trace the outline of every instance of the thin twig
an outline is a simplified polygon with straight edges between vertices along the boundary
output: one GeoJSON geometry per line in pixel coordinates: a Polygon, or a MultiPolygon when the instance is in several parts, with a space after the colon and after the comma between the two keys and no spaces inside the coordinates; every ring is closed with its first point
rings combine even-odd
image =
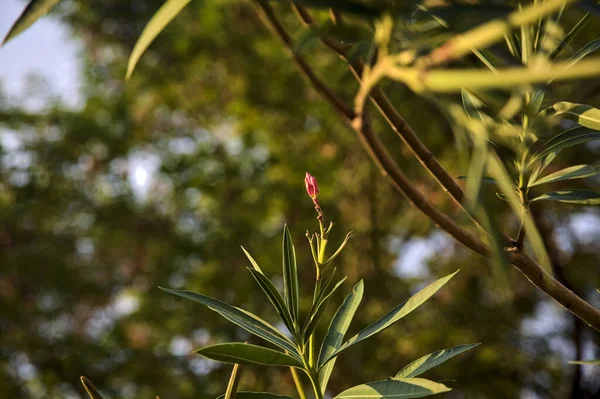
{"type": "MultiPolygon", "coordinates": [[[[337,94],[315,75],[312,70],[300,55],[294,54],[294,59],[300,69],[312,83],[316,89],[354,129],[365,148],[380,168],[388,175],[396,189],[408,197],[415,206],[457,240],[478,254],[489,258],[491,253],[488,247],[483,242],[460,227],[456,223],[434,206],[428,200],[410,181],[402,172],[372,129],[368,116],[363,113],[360,125],[354,123],[355,113],[337,94]]],[[[572,313],[600,332],[600,311],[582,299],[555,279],[538,264],[522,252],[506,253],[510,263],[517,267],[532,283],[572,313]]],[[[289,35],[276,17],[271,7],[263,0],[257,0],[259,12],[267,24],[283,42],[289,51],[293,53],[293,44],[289,35]]]]}

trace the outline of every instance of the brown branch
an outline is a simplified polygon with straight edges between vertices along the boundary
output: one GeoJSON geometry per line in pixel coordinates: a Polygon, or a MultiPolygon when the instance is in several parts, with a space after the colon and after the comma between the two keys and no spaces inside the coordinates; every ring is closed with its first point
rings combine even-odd
{"type": "MultiPolygon", "coordinates": [[[[392,104],[383,90],[376,86],[369,95],[381,114],[395,132],[415,155],[419,161],[430,173],[450,196],[462,207],[462,203],[464,199],[464,194],[461,188],[443,167],[439,163],[427,146],[422,142],[408,123],[396,109],[392,104]]],[[[348,60],[347,53],[350,47],[331,37],[324,37],[321,41],[347,62],[351,71],[360,83],[363,72],[364,66],[361,60],[348,60]]],[[[306,26],[311,27],[313,24],[313,20],[310,14],[301,6],[295,5],[296,12],[306,26]]]]}
{"type": "MultiPolygon", "coordinates": [[[[363,113],[360,118],[356,118],[354,111],[331,89],[315,75],[311,68],[299,54],[292,55],[298,66],[319,92],[354,129],[366,150],[380,168],[388,175],[397,191],[407,196],[414,205],[443,229],[457,240],[475,252],[486,257],[490,257],[490,250],[483,242],[460,227],[456,223],[434,206],[428,200],[410,181],[400,169],[372,129],[368,116],[363,113]],[[363,123],[354,123],[355,119],[363,123]]],[[[600,311],[589,304],[555,279],[533,260],[521,252],[507,253],[509,261],[515,266],[536,286],[572,313],[594,328],[600,331],[600,311]]],[[[289,35],[276,17],[271,7],[263,0],[257,0],[259,12],[266,23],[283,42],[288,49],[293,52],[293,44],[289,35]]]]}

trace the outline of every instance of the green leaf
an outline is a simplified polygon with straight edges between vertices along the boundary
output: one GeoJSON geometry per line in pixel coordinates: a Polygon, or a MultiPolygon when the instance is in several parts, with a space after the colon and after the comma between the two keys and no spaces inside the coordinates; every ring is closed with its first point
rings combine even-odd
{"type": "Polygon", "coordinates": [[[551,61],[555,59],[560,53],[564,48],[566,48],[573,39],[585,26],[590,17],[590,13],[586,13],[570,31],[564,37],[558,45],[548,57],[551,61]]]}
{"type": "Polygon", "coordinates": [[[600,130],[600,110],[597,109],[589,105],[566,102],[559,102],[544,110],[544,114],[547,114],[572,120],[583,126],[596,130],[600,130]]]}
{"type": "Polygon", "coordinates": [[[562,190],[548,193],[541,195],[531,200],[531,202],[536,201],[547,200],[570,203],[579,204],[596,205],[600,205],[600,194],[589,190],[562,190]]]}
{"type": "Polygon", "coordinates": [[[570,167],[555,172],[529,184],[529,187],[537,186],[538,185],[544,184],[573,179],[583,178],[595,175],[600,171],[596,168],[589,165],[578,165],[570,167]]]}
{"type": "Polygon", "coordinates": [[[450,349],[437,351],[422,357],[411,363],[405,367],[395,375],[394,379],[399,378],[412,378],[428,370],[437,366],[454,357],[479,345],[479,343],[474,344],[460,345],[450,349]]]}
{"type": "Polygon", "coordinates": [[[484,106],[483,102],[473,94],[466,90],[462,89],[461,94],[462,101],[465,112],[470,118],[478,120],[487,126],[487,122],[485,118],[485,114],[481,110],[484,106]]]}
{"type": "Polygon", "coordinates": [[[375,399],[400,398],[404,399],[425,397],[434,394],[446,392],[450,391],[451,389],[442,384],[419,378],[412,378],[410,379],[398,379],[378,381],[360,385],[350,388],[335,396],[334,399],[375,399]]]}
{"type": "Polygon", "coordinates": [[[129,59],[127,68],[126,79],[130,78],[136,65],[143,54],[149,46],[154,40],[164,29],[192,0],[166,0],[157,12],[155,13],[142,32],[135,45],[129,59]]]}
{"type": "Polygon", "coordinates": [[[535,182],[539,176],[556,157],[557,156],[557,152],[553,152],[549,154],[548,154],[544,159],[538,162],[529,178],[529,182],[528,184],[535,182]]]}
{"type": "MultiPolygon", "coordinates": [[[[277,395],[265,392],[257,392],[241,391],[236,393],[236,399],[294,399],[286,396],[277,395]]],[[[217,398],[218,399],[225,399],[225,393],[217,398]]]]}
{"type": "Polygon", "coordinates": [[[254,269],[260,273],[263,274],[262,270],[252,256],[247,252],[243,246],[241,248],[251,263],[254,269]]]}
{"type": "Polygon", "coordinates": [[[518,215],[526,232],[533,251],[538,261],[546,271],[551,272],[551,264],[542,238],[530,213],[531,212],[523,212],[523,208],[520,200],[516,193],[517,187],[510,177],[504,166],[495,154],[491,154],[488,160],[488,170],[493,177],[497,179],[499,188],[506,197],[513,212],[518,215]]]}
{"type": "Polygon", "coordinates": [[[21,14],[11,27],[4,39],[2,45],[6,44],[9,41],[28,28],[40,18],[48,13],[52,8],[58,4],[61,0],[31,0],[27,5],[21,14]]]}
{"type": "Polygon", "coordinates": [[[333,294],[341,285],[346,279],[345,277],[335,285],[320,301],[320,302],[313,311],[311,310],[312,315],[307,321],[303,333],[304,340],[307,341],[310,336],[315,329],[321,319],[330,299],[333,294]]]}
{"type": "Polygon", "coordinates": [[[226,343],[206,347],[196,350],[195,352],[205,357],[219,362],[246,365],[250,365],[254,364],[276,366],[285,366],[303,368],[302,363],[291,356],[275,350],[259,346],[245,343],[226,343]]]}
{"type": "Polygon", "coordinates": [[[600,49],[600,39],[595,39],[587,44],[568,59],[565,64],[569,67],[575,64],[580,60],[590,54],[600,49]]]}
{"type": "Polygon", "coordinates": [[[299,318],[298,293],[298,277],[295,250],[288,227],[285,224],[284,228],[282,249],[283,255],[283,266],[284,288],[284,296],[287,306],[290,311],[293,320],[297,322],[299,318]]]}
{"type": "Polygon", "coordinates": [[[324,359],[321,363],[323,365],[335,357],[362,341],[384,330],[417,308],[425,302],[451,279],[459,271],[440,279],[429,285],[418,292],[406,301],[399,305],[377,321],[364,329],[344,343],[340,348],[324,359]]]}
{"type": "Polygon", "coordinates": [[[570,364],[587,365],[600,365],[600,360],[589,360],[587,361],[571,361],[567,362],[570,364]]]}
{"type": "Polygon", "coordinates": [[[364,290],[364,284],[362,279],[354,287],[351,293],[347,295],[343,303],[338,309],[331,322],[326,336],[323,341],[321,346],[318,364],[319,372],[319,379],[321,387],[321,392],[325,392],[327,384],[335,364],[336,359],[332,360],[323,366],[323,361],[333,353],[341,346],[344,337],[349,327],[357,309],[362,299],[364,290]]]}
{"type": "MultiPolygon", "coordinates": [[[[481,183],[484,184],[497,184],[496,180],[490,177],[489,177],[486,176],[481,178],[481,183]]],[[[457,179],[462,180],[468,180],[471,179],[467,176],[458,176],[457,179]]]]}
{"type": "Polygon", "coordinates": [[[293,335],[296,335],[297,329],[295,325],[280,293],[271,281],[258,270],[247,268],[251,273],[261,288],[265,293],[286,326],[293,335]]]}
{"type": "Polygon", "coordinates": [[[249,332],[289,352],[297,360],[301,361],[301,357],[293,343],[274,327],[265,321],[251,313],[213,298],[189,291],[169,289],[160,287],[159,288],[167,292],[202,304],[207,306],[212,310],[220,314],[228,320],[249,332]]]}
{"type": "Polygon", "coordinates": [[[581,126],[567,130],[555,136],[544,144],[532,157],[532,161],[534,161],[553,152],[557,152],[563,149],[580,144],[581,144],[600,139],[600,132],[586,127],[581,126]]]}
{"type": "Polygon", "coordinates": [[[103,399],[102,395],[101,395],[92,383],[87,377],[81,375],[80,380],[90,398],[93,399],[103,399]]]}

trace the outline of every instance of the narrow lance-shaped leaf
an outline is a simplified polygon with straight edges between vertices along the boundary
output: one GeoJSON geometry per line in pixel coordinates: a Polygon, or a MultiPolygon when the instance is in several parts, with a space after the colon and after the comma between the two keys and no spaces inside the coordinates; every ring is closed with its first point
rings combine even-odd
{"type": "Polygon", "coordinates": [[[216,299],[196,293],[190,291],[170,289],[158,287],[167,292],[206,305],[212,310],[220,314],[228,320],[249,332],[289,352],[297,360],[301,361],[301,357],[293,343],[274,327],[262,319],[251,313],[216,299]]]}
{"type": "Polygon", "coordinates": [[[317,309],[320,304],[328,291],[328,289],[332,282],[338,268],[334,268],[327,278],[323,282],[318,292],[315,292],[315,295],[313,299],[313,302],[306,318],[304,325],[305,328],[309,321],[316,312],[317,309]]]}
{"type": "Polygon", "coordinates": [[[296,359],[284,353],[271,349],[255,345],[244,343],[225,343],[206,347],[194,351],[203,356],[213,360],[225,363],[229,363],[246,365],[250,365],[254,364],[276,366],[296,367],[301,368],[302,364],[296,359]]]}
{"type": "Polygon", "coordinates": [[[90,398],[93,399],[103,399],[103,397],[88,378],[84,376],[80,376],[80,380],[90,398]]]}
{"type": "Polygon", "coordinates": [[[566,148],[596,140],[600,140],[600,132],[583,126],[579,126],[565,131],[555,136],[544,144],[533,154],[532,161],[534,161],[553,152],[558,152],[566,148]]]}
{"type": "Polygon", "coordinates": [[[330,299],[333,294],[342,284],[346,279],[345,277],[335,285],[323,298],[313,314],[310,319],[308,319],[306,324],[303,333],[304,340],[307,341],[312,333],[315,329],[323,315],[326,309],[328,303],[330,299]]]}
{"type": "Polygon", "coordinates": [[[562,190],[558,191],[555,191],[543,194],[531,200],[531,202],[535,201],[548,200],[569,203],[589,205],[600,205],[600,194],[589,190],[562,190]]]}
{"type": "Polygon", "coordinates": [[[27,5],[21,14],[12,26],[3,40],[2,45],[6,44],[9,41],[28,28],[40,18],[48,13],[52,8],[58,4],[61,0],[31,0],[27,5]]]}
{"type": "Polygon", "coordinates": [[[418,292],[406,301],[399,305],[377,321],[364,329],[344,343],[340,348],[323,360],[321,364],[325,364],[330,360],[362,341],[384,330],[417,308],[425,302],[450,280],[459,271],[440,279],[429,285],[418,292]]]}
{"type": "Polygon", "coordinates": [[[600,39],[595,39],[587,44],[568,59],[565,63],[567,66],[571,66],[575,64],[580,60],[592,53],[600,49],[600,39]]]}
{"type": "Polygon", "coordinates": [[[297,322],[299,317],[298,296],[298,280],[295,250],[288,227],[285,224],[284,228],[282,249],[283,255],[283,266],[284,288],[284,296],[288,307],[292,316],[293,320],[297,322]]]}
{"type": "Polygon", "coordinates": [[[271,281],[259,271],[248,268],[248,269],[255,279],[261,288],[265,293],[286,326],[291,333],[295,335],[297,329],[295,325],[280,293],[271,281]]]}
{"type": "Polygon", "coordinates": [[[600,171],[596,168],[589,165],[577,165],[570,167],[557,171],[529,184],[529,187],[550,183],[567,180],[583,178],[595,175],[600,171]]]}
{"type": "Polygon", "coordinates": [[[551,115],[572,120],[583,126],[596,130],[600,130],[600,110],[589,105],[567,102],[559,102],[544,110],[544,115],[551,115]]]}
{"type": "Polygon", "coordinates": [[[344,337],[349,327],[357,309],[362,299],[364,290],[364,284],[362,279],[354,287],[351,293],[347,295],[343,303],[338,309],[331,322],[326,336],[323,341],[321,346],[318,365],[319,369],[319,379],[321,388],[321,392],[325,392],[327,385],[336,361],[335,358],[327,363],[323,367],[323,361],[333,353],[341,346],[344,337]]]}
{"type": "Polygon", "coordinates": [[[585,365],[600,365],[600,360],[589,360],[587,361],[571,361],[567,362],[570,364],[585,365]]]}
{"type": "Polygon", "coordinates": [[[523,212],[522,204],[515,191],[517,188],[515,184],[511,179],[503,165],[495,154],[491,154],[488,159],[488,169],[490,173],[498,182],[499,187],[508,200],[510,206],[514,213],[519,216],[524,227],[532,247],[534,253],[537,259],[545,270],[549,272],[551,270],[550,261],[544,243],[538,230],[531,216],[530,212],[523,212]]]}
{"type": "Polygon", "coordinates": [[[373,382],[356,386],[348,389],[334,397],[334,399],[393,399],[400,398],[404,399],[419,398],[431,395],[450,391],[451,389],[442,384],[419,378],[412,378],[408,379],[396,379],[373,382]]]}
{"type": "Polygon", "coordinates": [[[446,349],[437,351],[422,357],[411,363],[398,372],[393,379],[402,378],[411,378],[421,374],[426,371],[437,366],[454,357],[479,345],[479,343],[474,344],[470,344],[457,346],[450,349],[446,349]]]}
{"type": "Polygon", "coordinates": [[[189,4],[191,0],[166,0],[159,10],[155,13],[142,32],[135,45],[129,59],[127,68],[126,79],[130,78],[136,65],[143,54],[149,46],[154,40],[175,17],[189,4]]]}
{"type": "Polygon", "coordinates": [[[236,399],[237,388],[238,386],[241,374],[239,371],[240,369],[240,364],[234,364],[225,395],[225,399],[236,399]]]}
{"type": "Polygon", "coordinates": [[[538,161],[538,162],[530,176],[529,183],[530,184],[536,181],[539,176],[550,164],[556,157],[557,156],[557,152],[553,152],[549,154],[542,160],[538,161]]]}
{"type": "MultiPolygon", "coordinates": [[[[294,399],[287,396],[277,395],[265,392],[254,392],[244,391],[240,391],[236,393],[236,399],[294,399]]],[[[225,393],[217,398],[218,399],[225,399],[225,393]]]]}

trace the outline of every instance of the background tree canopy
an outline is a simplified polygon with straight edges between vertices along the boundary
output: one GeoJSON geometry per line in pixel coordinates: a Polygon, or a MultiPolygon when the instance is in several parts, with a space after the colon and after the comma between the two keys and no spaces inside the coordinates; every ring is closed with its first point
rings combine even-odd
{"type": "MultiPolygon", "coordinates": [[[[347,289],[364,277],[366,300],[350,333],[355,333],[434,278],[462,269],[452,283],[408,319],[340,357],[329,387],[335,393],[359,382],[384,378],[421,355],[466,342],[483,342],[480,347],[427,374],[430,380],[453,380],[449,398],[581,398],[600,395],[599,373],[588,366],[567,365],[568,360],[600,357],[598,334],[555,305],[513,268],[497,266],[450,239],[405,200],[399,198],[362,149],[356,136],[298,73],[287,52],[262,23],[251,3],[237,0],[193,1],[158,38],[141,60],[130,82],[124,80],[128,56],[143,27],[163,2],[159,0],[64,2],[51,13],[70,27],[73,35],[83,42],[83,104],[75,110],[54,102],[34,113],[9,96],[0,96],[0,317],[0,395],[9,398],[53,398],[84,397],[78,376],[87,375],[108,398],[215,398],[224,392],[231,368],[202,358],[191,351],[209,343],[252,340],[247,334],[199,305],[174,299],[158,289],[159,285],[202,292],[275,320],[275,314],[245,270],[248,264],[240,245],[251,251],[268,275],[280,272],[280,232],[284,221],[290,226],[298,251],[301,289],[309,294],[314,271],[303,232],[312,228],[315,212],[302,184],[306,170],[319,178],[322,208],[336,225],[331,239],[339,243],[349,229],[355,234],[338,263],[348,276],[347,289]],[[133,185],[136,171],[149,174],[146,185],[133,185]],[[9,135],[17,145],[7,145],[9,135]]],[[[560,261],[554,273],[589,302],[599,306],[600,214],[597,208],[546,205],[534,215],[550,249],[560,261]]],[[[465,175],[450,126],[437,105],[396,83],[386,83],[386,91],[416,132],[453,176],[465,175]]],[[[351,99],[359,87],[344,63],[306,35],[288,3],[273,4],[304,47],[298,49],[318,68],[320,75],[351,99]]],[[[426,174],[382,119],[373,120],[401,168],[430,200],[462,223],[468,220],[426,174]]],[[[245,367],[239,386],[294,396],[294,383],[286,370],[245,367]]],[[[598,79],[558,85],[553,97],[600,107],[600,83],[598,79]]],[[[553,170],[577,163],[596,164],[600,149],[595,143],[563,151],[553,170]]],[[[571,46],[576,49],[600,35],[598,19],[584,27],[571,46]]],[[[507,230],[519,228],[504,202],[497,199],[493,210],[507,230]]],[[[565,15],[562,23],[570,28],[584,13],[577,9],[565,15]]],[[[344,296],[339,291],[327,312],[331,315],[344,296]]],[[[581,187],[599,187],[598,178],[582,181],[581,187]]],[[[460,18],[491,18],[486,15],[469,13],[460,18]]],[[[322,336],[328,327],[322,323],[316,331],[322,336]]],[[[494,190],[484,186],[484,194],[494,197],[494,190]]],[[[43,96],[44,86],[30,96],[43,96]]]]}

